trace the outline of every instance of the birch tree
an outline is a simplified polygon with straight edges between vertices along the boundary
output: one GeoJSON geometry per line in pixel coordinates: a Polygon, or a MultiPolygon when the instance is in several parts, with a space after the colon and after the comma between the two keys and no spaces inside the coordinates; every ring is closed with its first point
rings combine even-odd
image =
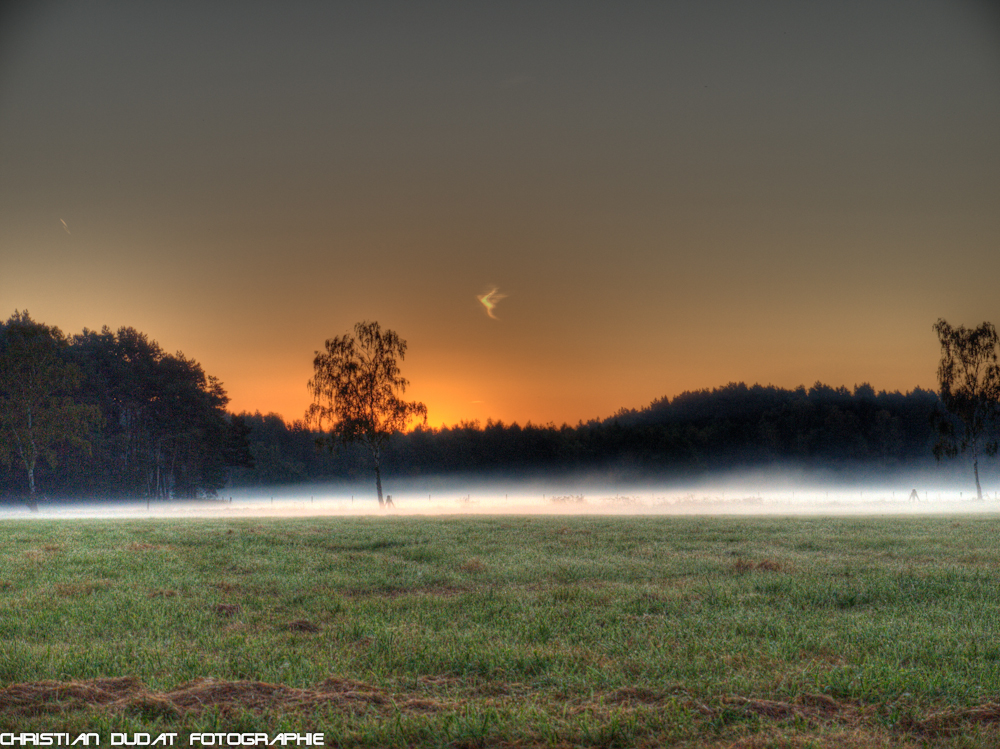
{"type": "Polygon", "coordinates": [[[405,356],[407,345],[393,330],[382,331],[377,322],[359,322],[354,327],[354,335],[346,334],[325,341],[325,353],[317,352],[314,359],[314,375],[307,385],[315,401],[306,412],[307,423],[321,431],[330,431],[320,442],[332,450],[335,445],[360,442],[367,448],[374,465],[378,500],[380,508],[385,506],[382,492],[381,471],[382,451],[392,435],[405,430],[412,419],[421,419],[426,424],[427,409],[424,403],[403,401],[401,397],[409,383],[400,374],[399,363],[405,356]]]}
{"type": "Polygon", "coordinates": [[[954,457],[960,453],[971,452],[978,499],[983,499],[978,469],[979,455],[995,455],[998,450],[997,426],[1000,415],[1000,369],[998,365],[998,334],[993,324],[986,322],[974,329],[966,329],[963,325],[954,328],[943,319],[939,319],[933,328],[938,335],[942,349],[938,372],[941,402],[954,419],[939,417],[937,421],[940,438],[934,449],[935,457],[954,457]]]}
{"type": "Polygon", "coordinates": [[[0,456],[7,464],[20,463],[26,472],[29,492],[27,502],[32,511],[37,511],[37,492],[36,469],[41,458],[50,466],[56,465],[58,446],[67,445],[87,451],[90,447],[88,436],[91,424],[100,419],[97,407],[76,403],[70,394],[79,387],[82,376],[79,368],[61,360],[59,350],[67,345],[60,329],[32,321],[28,312],[15,311],[14,316],[0,326],[0,456]]]}

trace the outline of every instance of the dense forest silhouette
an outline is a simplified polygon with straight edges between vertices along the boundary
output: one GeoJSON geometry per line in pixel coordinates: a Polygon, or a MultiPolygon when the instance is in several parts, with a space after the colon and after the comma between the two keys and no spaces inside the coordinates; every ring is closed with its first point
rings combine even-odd
{"type": "MultiPolygon", "coordinates": [[[[662,398],[639,410],[622,410],[608,418],[569,426],[465,422],[446,428],[419,428],[393,437],[383,455],[384,471],[398,477],[461,474],[519,475],[600,471],[627,477],[686,478],[721,469],[794,465],[809,468],[896,468],[929,459],[939,436],[933,421],[942,409],[938,394],[919,388],[907,393],[876,391],[866,383],[851,389],[818,384],[790,389],[739,383],[662,398]]],[[[369,458],[360,445],[347,445],[332,452],[316,449],[323,435],[299,421],[288,423],[275,414],[226,412],[228,398],[222,384],[181,353],[167,354],[157,343],[133,328],[90,330],[69,337],[20,313],[0,326],[0,355],[15,358],[11,342],[28,330],[45,350],[49,368],[61,375],[60,392],[46,395],[52,423],[58,424],[60,413],[83,413],[72,431],[52,430],[32,476],[41,498],[174,498],[214,496],[225,487],[260,487],[330,480],[353,480],[370,476],[369,458]]],[[[29,481],[8,429],[4,436],[5,462],[0,464],[0,497],[9,500],[28,498],[29,481]]],[[[13,385],[1,392],[7,417],[13,413],[13,385]]]]}
{"type": "MultiPolygon", "coordinates": [[[[907,393],[876,391],[867,383],[850,390],[817,383],[811,388],[786,389],[733,382],[721,388],[683,393],[672,399],[662,398],[639,410],[622,410],[609,418],[568,426],[466,422],[451,427],[421,428],[396,436],[385,450],[384,465],[395,476],[486,473],[531,474],[545,472],[607,471],[630,476],[687,477],[714,470],[752,466],[795,465],[812,468],[897,467],[929,458],[938,436],[931,419],[941,402],[935,392],[919,389],[907,393]]],[[[234,485],[255,486],[363,477],[371,470],[361,449],[346,447],[332,454],[316,452],[315,435],[301,422],[286,423],[276,414],[243,413],[238,416],[246,428],[254,465],[233,470],[234,485]]]]}
{"type": "Polygon", "coordinates": [[[219,380],[205,374],[199,363],[180,354],[166,354],[156,342],[132,328],[104,329],[66,337],[58,329],[32,321],[27,313],[17,313],[0,327],[0,406],[2,413],[0,484],[3,498],[24,498],[33,506],[36,498],[162,498],[211,496],[228,482],[230,470],[252,464],[245,425],[224,410],[229,400],[219,380]],[[66,427],[68,415],[81,411],[89,418],[74,420],[72,429],[66,427]],[[33,447],[36,459],[25,453],[33,447]]]}

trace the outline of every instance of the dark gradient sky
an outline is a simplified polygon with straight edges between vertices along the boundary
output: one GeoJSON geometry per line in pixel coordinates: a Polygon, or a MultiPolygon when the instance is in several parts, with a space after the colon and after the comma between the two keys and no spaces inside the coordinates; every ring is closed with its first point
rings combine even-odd
{"type": "Polygon", "coordinates": [[[410,342],[403,372],[435,424],[471,418],[574,423],[691,389],[740,381],[783,386],[870,383],[878,389],[934,388],[938,346],[930,325],[941,315],[956,325],[1000,321],[1000,15],[992,3],[955,0],[864,2],[350,3],[53,2],[21,6],[0,19],[0,313],[23,309],[67,332],[129,325],[201,362],[230,392],[232,407],[302,417],[314,350],[361,319],[377,320],[410,342]],[[505,295],[491,320],[476,298],[495,285],[505,295]]]}

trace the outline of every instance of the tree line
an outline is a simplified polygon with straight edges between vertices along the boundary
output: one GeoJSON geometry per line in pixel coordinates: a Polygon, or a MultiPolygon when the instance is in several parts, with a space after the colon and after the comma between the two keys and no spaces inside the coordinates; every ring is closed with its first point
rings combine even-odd
{"type": "Polygon", "coordinates": [[[939,370],[940,394],[918,388],[908,393],[876,391],[866,383],[850,389],[821,384],[793,389],[738,383],[657,400],[642,409],[622,410],[608,418],[567,426],[468,421],[451,427],[427,428],[425,405],[401,399],[408,383],[399,372],[407,343],[376,323],[358,323],[354,333],[330,339],[314,359],[315,374],[308,386],[315,399],[303,420],[288,423],[275,414],[227,413],[228,398],[221,383],[181,353],[169,354],[135,328],[87,330],[71,337],[18,311],[0,327],[0,483],[3,497],[23,497],[33,506],[38,496],[118,498],[213,496],[223,486],[262,486],[374,476],[381,506],[382,469],[399,476],[599,471],[624,476],[688,477],[713,470],[777,464],[817,468],[896,467],[934,455],[940,458],[970,452],[979,496],[979,457],[997,453],[1000,427],[1000,341],[991,323],[969,330],[939,321],[934,327],[943,348],[939,370]]]}
{"type": "Polygon", "coordinates": [[[68,337],[59,328],[34,321],[27,311],[17,312],[0,326],[0,467],[0,485],[6,498],[21,497],[34,507],[40,497],[132,498],[210,496],[227,483],[230,468],[250,465],[246,427],[225,411],[229,399],[219,380],[206,374],[199,364],[180,353],[166,354],[157,343],[133,328],[90,330],[68,337]]]}
{"type": "MultiPolygon", "coordinates": [[[[641,409],[621,410],[610,418],[563,426],[474,421],[438,428],[418,427],[407,433],[397,433],[381,452],[382,469],[397,477],[450,473],[511,473],[565,471],[612,471],[622,474],[684,477],[716,469],[789,463],[812,467],[847,467],[861,463],[887,468],[930,458],[939,436],[932,418],[942,403],[936,393],[918,388],[908,393],[876,391],[867,383],[850,390],[817,383],[808,390],[733,383],[721,388],[683,393],[672,399],[662,398],[641,409]]],[[[235,484],[250,486],[368,477],[372,471],[367,451],[361,445],[345,445],[333,453],[316,451],[319,434],[302,421],[287,423],[276,414],[244,413],[239,416],[246,427],[254,466],[233,470],[235,484]]]]}
{"type": "MultiPolygon", "coordinates": [[[[426,472],[477,472],[593,469],[676,475],[780,461],[817,466],[873,463],[882,469],[932,452],[939,459],[970,452],[978,497],[983,499],[978,467],[980,455],[996,455],[1000,446],[1000,338],[991,322],[970,330],[939,319],[933,327],[942,346],[938,375],[941,396],[919,389],[907,394],[876,392],[866,383],[852,391],[817,383],[808,391],[732,383],[721,389],[686,392],[672,401],[666,397],[639,411],[621,411],[611,419],[561,428],[488,422],[483,430],[477,422],[439,431],[426,429],[427,409],[422,403],[401,400],[408,383],[400,374],[399,364],[407,345],[393,330],[382,331],[377,322],[357,323],[354,336],[347,334],[326,341],[327,354],[316,352],[314,379],[308,383],[315,400],[306,415],[307,423],[320,430],[316,443],[341,448],[365,445],[375,472],[379,504],[383,507],[381,473],[383,460],[405,474],[426,472]],[[421,417],[424,423],[403,436],[408,421],[421,417]],[[388,450],[394,436],[396,448],[388,450]]],[[[326,464],[326,471],[351,471],[358,461],[357,451],[341,455],[341,466],[326,464]]],[[[306,471],[305,464],[286,460],[283,465],[306,471]]],[[[267,417],[244,415],[244,422],[267,417]]]]}

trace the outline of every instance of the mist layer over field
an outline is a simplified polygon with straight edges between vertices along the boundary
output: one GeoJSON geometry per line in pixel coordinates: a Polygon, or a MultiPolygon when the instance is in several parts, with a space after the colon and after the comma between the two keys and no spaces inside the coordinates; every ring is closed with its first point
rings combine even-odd
{"type": "Polygon", "coordinates": [[[366,481],[302,484],[296,486],[223,489],[218,497],[193,500],[159,499],[115,502],[41,501],[37,515],[18,505],[0,507],[0,517],[179,517],[363,515],[387,512],[399,515],[526,514],[574,515],[649,514],[761,515],[922,514],[1000,512],[1000,473],[992,465],[981,471],[984,499],[978,501],[971,472],[956,464],[900,471],[841,474],[795,470],[757,470],[722,474],[699,481],[620,480],[592,476],[530,477],[425,477],[390,480],[385,485],[393,506],[380,512],[373,487],[366,481]]]}

